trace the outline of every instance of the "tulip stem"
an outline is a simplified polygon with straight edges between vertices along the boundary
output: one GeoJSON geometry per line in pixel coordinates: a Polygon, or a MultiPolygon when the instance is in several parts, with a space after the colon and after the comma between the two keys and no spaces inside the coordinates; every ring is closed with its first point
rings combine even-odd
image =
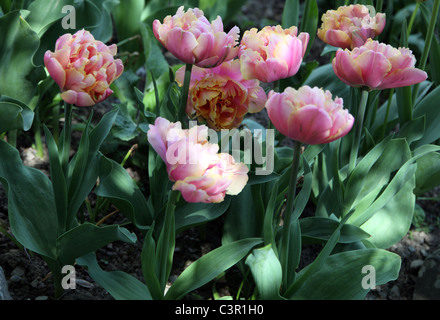
{"type": "Polygon", "coordinates": [[[291,168],[291,172],[287,196],[287,201],[284,213],[284,218],[282,236],[282,240],[280,254],[281,254],[280,259],[282,267],[283,272],[283,276],[286,287],[287,286],[286,279],[288,279],[289,273],[295,271],[291,270],[288,270],[289,261],[288,257],[290,237],[290,235],[294,205],[296,195],[296,191],[297,177],[299,169],[299,165],[301,156],[301,149],[302,143],[295,140],[294,143],[294,149],[293,160],[291,168]]]}
{"type": "Polygon", "coordinates": [[[412,28],[414,24],[415,19],[420,6],[420,2],[417,2],[414,10],[411,17],[407,30],[407,37],[408,39],[411,33],[412,29],[412,28]]]}
{"type": "Polygon", "coordinates": [[[386,113],[384,121],[382,128],[382,132],[381,135],[382,139],[384,139],[386,134],[386,129],[388,122],[389,115],[392,102],[395,88],[391,88],[393,89],[390,89],[389,97],[388,99],[386,113]]]}
{"type": "Polygon", "coordinates": [[[378,0],[376,4],[376,12],[382,12],[383,8],[383,0],[378,0]]]}
{"type": "Polygon", "coordinates": [[[193,65],[191,64],[186,64],[185,71],[184,81],[181,93],[181,100],[180,107],[178,113],[178,121],[181,121],[182,125],[182,128],[186,129],[188,127],[185,121],[184,121],[187,103],[188,99],[189,87],[190,87],[191,75],[193,65]]]}
{"type": "Polygon", "coordinates": [[[354,138],[352,145],[350,157],[349,168],[349,172],[352,172],[355,167],[361,140],[361,136],[364,122],[366,107],[368,100],[369,92],[366,90],[360,90],[362,91],[360,104],[357,117],[355,121],[356,121],[355,127],[354,138]]]}
{"type": "MultiPolygon", "coordinates": [[[[425,40],[425,44],[424,48],[419,64],[419,69],[424,70],[425,70],[426,65],[428,57],[430,51],[433,38],[439,10],[440,6],[440,0],[434,0],[434,3],[430,21],[427,33],[425,40]]],[[[420,82],[414,86],[413,97],[413,104],[414,106],[418,95],[418,91],[420,86],[420,82]]]]}
{"type": "Polygon", "coordinates": [[[71,139],[72,115],[72,105],[67,103],[65,103],[65,117],[63,133],[63,137],[62,158],[62,168],[66,178],[68,175],[68,164],[70,152],[71,139]]]}

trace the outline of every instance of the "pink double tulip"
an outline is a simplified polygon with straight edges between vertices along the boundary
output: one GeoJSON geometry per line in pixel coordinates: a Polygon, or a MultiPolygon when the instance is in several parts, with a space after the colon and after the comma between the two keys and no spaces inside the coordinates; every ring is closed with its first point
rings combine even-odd
{"type": "Polygon", "coordinates": [[[312,145],[317,144],[329,143],[344,136],[351,130],[354,120],[353,116],[345,109],[343,109],[343,102],[342,98],[337,98],[333,100],[331,92],[315,87],[304,86],[296,90],[289,87],[282,93],[277,93],[272,90],[269,94],[269,98],[266,104],[268,115],[274,126],[284,135],[296,141],[312,145]]]}
{"type": "Polygon", "coordinates": [[[284,29],[279,26],[267,26],[259,31],[255,28],[250,29],[244,33],[240,46],[239,57],[240,57],[242,74],[245,79],[256,79],[267,83],[290,77],[296,74],[301,66],[302,60],[306,51],[310,37],[308,33],[301,33],[298,35],[298,29],[294,26],[288,29],[284,29]]]}
{"type": "Polygon", "coordinates": [[[343,49],[352,49],[362,45],[370,38],[374,39],[377,36],[382,33],[386,23],[385,13],[377,13],[373,18],[370,14],[368,7],[357,3],[356,5],[342,6],[335,10],[328,10],[322,17],[322,24],[320,29],[318,29],[317,36],[323,41],[335,47],[339,47],[343,49]]]}
{"type": "Polygon", "coordinates": [[[177,58],[187,64],[194,64],[200,67],[205,67],[209,68],[217,66],[223,62],[234,59],[238,53],[238,48],[239,28],[235,26],[227,34],[223,30],[223,23],[221,17],[217,17],[211,24],[204,15],[203,11],[197,8],[189,9],[185,12],[182,5],[174,16],[167,16],[162,23],[158,20],[153,21],[153,31],[155,36],[162,45],[177,58]]]}
{"type": "MultiPolygon", "coordinates": [[[[241,71],[239,60],[224,62],[224,63],[217,67],[210,69],[194,67],[192,73],[188,101],[186,111],[191,118],[197,117],[201,122],[206,122],[209,127],[216,130],[237,128],[241,123],[244,117],[248,113],[260,112],[264,107],[267,97],[265,92],[258,80],[244,80],[241,71]]],[[[176,71],[176,80],[182,87],[184,79],[185,66],[176,71]]]]}
{"type": "Polygon", "coordinates": [[[108,46],[101,42],[94,39],[93,35],[89,31],[81,30],[72,35],[66,34],[57,39],[54,53],[48,50],[44,56],[44,63],[48,71],[51,76],[61,89],[61,97],[65,102],[79,106],[91,106],[104,100],[110,96],[113,92],[108,86],[121,75],[124,69],[121,59],[113,59],[117,52],[117,47],[115,44],[108,46]]]}
{"type": "Polygon", "coordinates": [[[397,48],[369,39],[364,45],[351,51],[339,49],[332,63],[335,74],[345,83],[353,87],[361,87],[368,90],[379,90],[409,86],[423,81],[427,79],[427,73],[415,67],[416,58],[408,48],[397,48]]]}
{"type": "Polygon", "coordinates": [[[172,123],[160,117],[155,120],[155,124],[150,126],[148,134],[148,141],[165,163],[170,180],[174,182],[173,190],[179,190],[186,201],[191,202],[215,203],[223,201],[226,194],[235,195],[241,192],[248,180],[248,167],[242,163],[236,163],[231,155],[223,153],[218,154],[219,146],[208,142],[208,128],[204,126],[197,126],[183,130],[180,123],[172,123]]]}

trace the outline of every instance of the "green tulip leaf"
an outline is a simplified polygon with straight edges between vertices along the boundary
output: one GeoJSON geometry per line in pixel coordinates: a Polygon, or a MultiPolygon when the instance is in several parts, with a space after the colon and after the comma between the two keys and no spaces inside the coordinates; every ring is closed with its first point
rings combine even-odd
{"type": "MultiPolygon", "coordinates": [[[[339,253],[329,256],[322,267],[310,276],[301,288],[288,298],[298,300],[362,300],[374,285],[378,286],[397,279],[401,264],[401,260],[398,255],[382,249],[363,249],[339,253]]],[[[307,271],[307,267],[300,271],[299,275],[307,271]]]]}
{"type": "Polygon", "coordinates": [[[60,254],[59,259],[60,263],[65,265],[74,263],[75,259],[97,250],[110,243],[118,240],[133,244],[136,243],[137,238],[135,234],[129,232],[128,230],[117,225],[104,226],[100,227],[90,223],[85,223],[72,229],[61,235],[58,239],[58,246],[60,254]]]}
{"type": "Polygon", "coordinates": [[[95,193],[101,197],[110,199],[113,204],[131,221],[140,229],[144,229],[151,225],[152,221],[152,217],[145,197],[135,182],[128,173],[121,165],[110,159],[103,156],[100,162],[100,181],[99,186],[95,189],[95,193]]]}
{"type": "Polygon", "coordinates": [[[47,0],[35,0],[29,5],[28,9],[30,12],[26,19],[26,20],[34,31],[41,37],[48,28],[56,21],[62,18],[65,14],[62,13],[62,8],[68,5],[72,6],[74,2],[73,0],[61,0],[51,3],[51,5],[47,5],[47,0]]]}
{"type": "Polygon", "coordinates": [[[117,300],[153,300],[147,286],[138,280],[133,276],[127,273],[120,271],[105,271],[99,266],[94,253],[91,253],[76,260],[78,264],[87,268],[90,275],[94,280],[106,290],[117,300]]]}
{"type": "Polygon", "coordinates": [[[186,203],[182,206],[177,208],[175,213],[176,219],[175,223],[176,225],[176,232],[180,232],[187,228],[192,227],[203,224],[216,219],[223,215],[229,207],[232,198],[227,196],[223,202],[216,204],[194,203],[186,203]]]}
{"type": "Polygon", "coordinates": [[[10,145],[2,140],[0,140],[0,181],[5,188],[8,201],[8,213],[11,229],[13,234],[22,245],[32,251],[52,259],[56,259],[57,219],[57,215],[51,182],[44,173],[36,169],[23,165],[18,151],[10,145]]]}
{"type": "Polygon", "coordinates": [[[431,190],[440,184],[440,154],[436,152],[432,152],[422,157],[417,160],[416,183],[416,188],[414,189],[414,193],[419,196],[431,190]]]}
{"type": "Polygon", "coordinates": [[[5,96],[0,96],[0,133],[5,132],[10,130],[21,129],[27,131],[31,128],[33,121],[34,117],[34,113],[28,106],[21,102],[14,99],[9,98],[5,96]]]}
{"type": "Polygon", "coordinates": [[[46,77],[43,68],[37,67],[33,64],[33,57],[39,46],[39,38],[26,21],[20,15],[20,11],[13,11],[1,17],[0,18],[0,30],[3,30],[0,34],[0,95],[4,95],[22,102],[28,105],[36,92],[38,82],[46,77]]]}
{"type": "Polygon", "coordinates": [[[262,239],[258,238],[252,238],[248,239],[244,239],[229,243],[213,250],[192,263],[189,267],[185,269],[172,285],[166,294],[164,299],[171,300],[183,299],[184,295],[202,286],[217,277],[218,275],[227,270],[236,264],[247,255],[252,248],[262,243],[262,239]]]}
{"type": "MultiPolygon", "coordinates": [[[[299,220],[300,224],[301,232],[303,239],[311,242],[322,241],[327,241],[331,236],[337,228],[339,226],[339,222],[335,220],[330,218],[318,217],[307,217],[299,220]]],[[[341,229],[341,233],[339,243],[353,243],[370,237],[370,234],[358,227],[349,224],[345,224],[341,229]]]]}

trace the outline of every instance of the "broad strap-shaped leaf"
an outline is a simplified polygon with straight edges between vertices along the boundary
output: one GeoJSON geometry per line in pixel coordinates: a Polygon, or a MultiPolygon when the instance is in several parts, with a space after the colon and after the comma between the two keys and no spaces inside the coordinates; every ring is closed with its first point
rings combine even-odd
{"type": "MultiPolygon", "coordinates": [[[[381,249],[363,249],[350,251],[334,254],[327,258],[323,266],[307,279],[303,286],[293,295],[287,297],[290,299],[299,300],[360,300],[364,298],[369,291],[370,279],[374,281],[377,286],[397,279],[400,270],[401,260],[397,254],[381,249]]],[[[307,267],[300,272],[300,274],[307,271],[307,267]]]]}
{"type": "Polygon", "coordinates": [[[203,224],[216,219],[223,215],[229,207],[232,198],[227,196],[223,202],[216,204],[192,203],[185,203],[183,206],[176,208],[175,216],[176,230],[177,233],[187,228],[192,227],[203,224]]]}
{"type": "Polygon", "coordinates": [[[35,0],[29,5],[28,9],[30,12],[26,19],[26,20],[34,31],[41,37],[48,28],[56,21],[64,16],[62,12],[63,7],[69,5],[73,6],[74,0],[59,0],[52,3],[48,6],[46,0],[35,0]]]}
{"type": "Polygon", "coordinates": [[[27,106],[19,101],[7,98],[4,96],[0,96],[0,133],[12,130],[18,129],[22,129],[26,131],[30,129],[34,118],[34,114],[32,110],[27,106]]]}
{"type": "Polygon", "coordinates": [[[402,238],[408,231],[412,221],[414,211],[415,197],[413,190],[415,187],[415,175],[417,167],[417,160],[427,154],[438,151],[440,147],[431,145],[426,145],[415,150],[412,157],[400,168],[386,187],[373,203],[365,209],[360,211],[356,211],[350,219],[349,223],[362,228],[372,236],[368,241],[372,242],[376,247],[383,248],[388,248],[402,238]]]}
{"type": "Polygon", "coordinates": [[[5,95],[9,97],[20,101],[26,104],[30,103],[37,89],[37,85],[39,81],[45,78],[45,74],[43,68],[34,66],[32,59],[39,46],[39,38],[29,25],[20,15],[20,11],[16,10],[8,13],[0,18],[0,30],[3,30],[0,34],[0,95],[5,95]]]}
{"type": "Polygon", "coordinates": [[[87,268],[90,275],[94,280],[106,290],[117,300],[153,300],[147,286],[130,274],[120,271],[105,271],[99,266],[94,253],[91,253],[76,260],[78,264],[87,268]]]}
{"type": "Polygon", "coordinates": [[[413,192],[418,196],[419,196],[433,189],[440,184],[440,153],[436,152],[432,152],[422,157],[417,160],[416,183],[416,187],[413,192]]]}
{"type": "MultiPolygon", "coordinates": [[[[301,234],[304,241],[315,242],[327,241],[338,227],[339,222],[331,218],[317,217],[307,217],[299,220],[301,228],[301,234]]],[[[371,236],[366,231],[358,227],[349,224],[345,224],[341,229],[341,235],[338,243],[353,243],[365,239],[367,239],[371,236]]]]}
{"type": "Polygon", "coordinates": [[[117,116],[117,111],[113,110],[105,114],[97,125],[88,134],[88,130],[86,130],[81,140],[80,145],[76,154],[69,164],[68,190],[69,194],[69,202],[67,222],[68,228],[76,226],[75,221],[75,217],[84,200],[96,184],[99,173],[99,163],[101,156],[99,150],[108,135],[117,116]]]}
{"type": "Polygon", "coordinates": [[[110,199],[111,201],[119,210],[122,213],[140,229],[145,229],[150,226],[153,220],[145,197],[134,180],[131,177],[128,173],[120,164],[102,155],[100,162],[99,176],[100,180],[99,186],[95,189],[95,193],[101,197],[110,199]]]}
{"type": "Polygon", "coordinates": [[[58,234],[62,234],[66,231],[66,227],[67,211],[68,201],[67,186],[65,177],[62,168],[58,148],[53,137],[51,133],[45,125],[44,127],[46,142],[48,148],[50,168],[50,174],[52,183],[52,187],[54,195],[56,208],[57,212],[58,222],[58,234]]]}
{"type": "Polygon", "coordinates": [[[299,0],[286,0],[282,16],[282,27],[285,28],[289,28],[293,26],[298,26],[299,19],[300,5],[299,0]]]}
{"type": "Polygon", "coordinates": [[[159,282],[156,272],[156,245],[155,241],[153,237],[154,227],[154,221],[152,225],[145,236],[142,250],[141,255],[142,270],[145,282],[151,294],[153,299],[158,300],[163,299],[164,293],[159,282]]]}
{"type": "Polygon", "coordinates": [[[110,243],[118,240],[133,244],[136,242],[137,238],[134,233],[130,233],[127,229],[123,228],[118,225],[99,226],[89,223],[85,223],[72,229],[61,235],[58,239],[58,246],[60,254],[58,260],[63,264],[73,264],[75,259],[82,256],[95,251],[110,243]]]}
{"type": "Polygon", "coordinates": [[[30,250],[53,259],[56,259],[57,219],[57,215],[51,182],[43,173],[36,169],[28,167],[23,164],[18,151],[7,143],[0,139],[0,181],[5,188],[8,199],[8,215],[12,232],[16,238],[22,245],[30,250]]]}
{"type": "Polygon", "coordinates": [[[242,259],[256,246],[262,243],[262,239],[258,238],[249,238],[240,240],[226,244],[206,254],[194,262],[187,268],[185,269],[172,285],[165,296],[165,299],[171,300],[175,300],[183,298],[188,293],[204,285],[215,278],[220,274],[236,264],[242,259]]]}

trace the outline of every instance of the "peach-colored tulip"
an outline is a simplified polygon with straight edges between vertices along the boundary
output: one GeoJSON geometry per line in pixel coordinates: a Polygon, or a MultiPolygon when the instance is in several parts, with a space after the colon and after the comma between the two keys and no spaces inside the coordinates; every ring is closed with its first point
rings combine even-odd
{"type": "Polygon", "coordinates": [[[186,201],[191,202],[217,203],[223,201],[226,194],[231,195],[236,195],[240,193],[248,181],[248,167],[242,163],[235,163],[233,158],[230,154],[218,154],[218,161],[204,172],[203,175],[197,176],[189,176],[182,180],[176,181],[173,187],[173,190],[179,190],[186,201]]]}
{"type": "MultiPolygon", "coordinates": [[[[248,113],[253,113],[261,111],[264,107],[267,97],[265,92],[258,80],[244,80],[241,72],[239,60],[227,61],[215,68],[210,69],[193,67],[187,107],[186,112],[192,118],[196,117],[201,121],[205,121],[210,128],[216,130],[237,128],[241,123],[244,117],[248,113]]],[[[176,71],[176,81],[183,86],[185,66],[176,71]]]]}
{"type": "Polygon", "coordinates": [[[244,33],[240,46],[239,56],[241,61],[241,68],[244,79],[256,79],[267,83],[290,77],[297,73],[301,65],[310,37],[308,33],[301,33],[297,36],[298,32],[297,27],[294,26],[288,29],[284,29],[279,26],[267,26],[259,31],[255,28],[250,29],[244,33]]]}
{"type": "Polygon", "coordinates": [[[100,41],[95,40],[91,33],[83,29],[77,32],[73,35],[69,34],[65,34],[56,41],[55,52],[47,51],[44,56],[44,63],[49,73],[61,89],[61,97],[65,102],[79,106],[91,106],[104,100],[110,96],[113,92],[108,86],[121,75],[124,69],[121,59],[113,59],[117,52],[117,46],[114,44],[108,46],[100,41]]]}
{"type": "Polygon", "coordinates": [[[343,49],[352,49],[362,45],[370,38],[374,39],[377,36],[382,33],[386,23],[385,13],[378,13],[373,17],[371,17],[368,7],[357,3],[356,5],[342,6],[335,10],[328,10],[322,17],[322,24],[320,29],[318,29],[317,36],[323,41],[335,47],[339,47],[343,49]]]}
{"type": "Polygon", "coordinates": [[[189,129],[182,129],[180,122],[172,123],[166,119],[158,117],[150,128],[148,134],[148,141],[165,163],[170,180],[174,182],[173,190],[179,190],[186,202],[202,202],[211,203],[223,201],[226,194],[235,195],[241,192],[248,180],[248,167],[242,163],[236,163],[231,155],[223,153],[218,154],[219,146],[208,142],[208,128],[204,126],[195,126],[189,129]]]}
{"type": "Polygon", "coordinates": [[[343,102],[342,98],[337,98],[333,100],[331,92],[315,87],[304,86],[296,90],[290,87],[286,88],[283,93],[277,93],[271,90],[266,106],[269,117],[275,127],[284,135],[294,140],[311,145],[316,144],[328,143],[338,139],[344,136],[351,130],[354,120],[353,116],[345,109],[343,109],[343,102]]]}
{"type": "Polygon", "coordinates": [[[187,64],[194,64],[200,67],[205,67],[209,68],[217,66],[223,62],[234,59],[238,53],[238,48],[239,28],[235,26],[227,34],[223,30],[223,23],[221,17],[218,16],[211,24],[204,15],[203,11],[197,8],[189,9],[185,12],[182,5],[174,16],[167,16],[162,23],[158,20],[153,21],[153,31],[155,36],[161,44],[177,58],[187,64]]]}
{"type": "Polygon", "coordinates": [[[415,67],[416,60],[411,50],[404,48],[397,49],[385,44],[369,39],[364,45],[351,51],[339,49],[333,61],[333,69],[337,76],[345,83],[353,87],[361,87],[368,90],[379,90],[409,86],[423,81],[427,79],[427,73],[415,67]]]}

